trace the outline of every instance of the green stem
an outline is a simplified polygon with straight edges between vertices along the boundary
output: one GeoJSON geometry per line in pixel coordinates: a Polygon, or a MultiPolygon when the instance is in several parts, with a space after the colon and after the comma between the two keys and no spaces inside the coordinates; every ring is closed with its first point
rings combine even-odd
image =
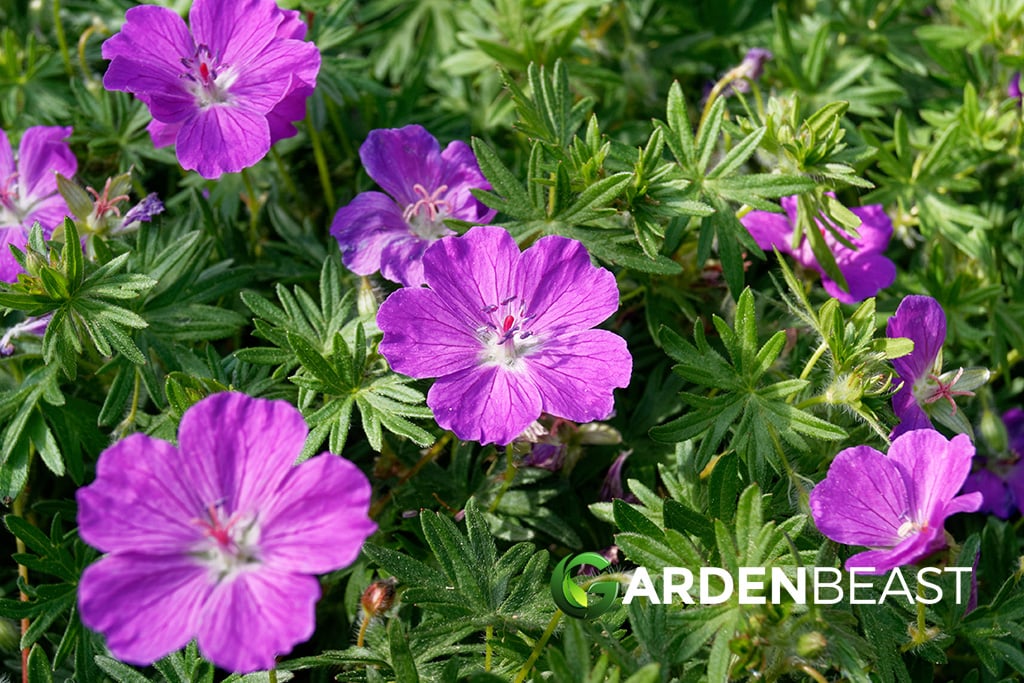
{"type": "Polygon", "coordinates": [[[273,145],[270,150],[270,155],[274,161],[282,181],[285,185],[290,195],[297,197],[299,193],[294,181],[291,175],[288,171],[281,156],[273,145]]]}
{"type": "Polygon", "coordinates": [[[536,643],[528,659],[518,673],[513,683],[521,683],[524,681],[545,647],[548,641],[553,634],[563,614],[560,610],[556,610],[542,636],[536,643]]]}
{"type": "Polygon", "coordinates": [[[250,215],[249,227],[250,241],[254,249],[254,253],[258,253],[259,238],[258,231],[258,222],[259,204],[250,175],[247,168],[241,169],[241,175],[248,197],[248,207],[250,215]]]}
{"type": "Polygon", "coordinates": [[[335,200],[325,153],[324,152],[322,141],[309,112],[307,110],[306,121],[306,125],[307,129],[313,149],[320,180],[323,189],[329,215],[333,214],[336,208],[335,200]]]}
{"type": "Polygon", "coordinates": [[[276,668],[275,668],[268,671],[268,683],[277,683],[277,679],[276,668]]]}
{"type": "Polygon", "coordinates": [[[503,479],[502,486],[494,500],[491,504],[488,511],[494,513],[511,484],[515,476],[517,470],[514,459],[512,443],[506,445],[506,467],[503,479]]]}
{"type": "Polygon", "coordinates": [[[73,78],[74,72],[66,38],[60,16],[60,0],[53,0],[53,18],[56,36],[61,55],[65,65],[65,68],[69,78],[73,78]]]}
{"type": "Polygon", "coordinates": [[[490,672],[492,667],[492,650],[491,641],[493,637],[493,625],[487,625],[485,629],[485,671],[490,672]]]}
{"type": "Polygon", "coordinates": [[[807,378],[811,371],[828,347],[827,341],[822,341],[818,348],[815,351],[805,365],[799,377],[802,380],[807,378]]]}

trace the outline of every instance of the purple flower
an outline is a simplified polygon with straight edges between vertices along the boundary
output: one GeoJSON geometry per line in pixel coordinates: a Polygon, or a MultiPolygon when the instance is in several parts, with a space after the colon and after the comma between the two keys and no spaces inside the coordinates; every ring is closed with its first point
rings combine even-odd
{"type": "Polygon", "coordinates": [[[632,450],[621,452],[610,467],[602,484],[599,495],[601,501],[609,502],[616,498],[624,500],[626,502],[635,503],[639,500],[631,493],[625,493],[622,472],[625,462],[632,453],[632,450]]]}
{"type": "Polygon", "coordinates": [[[452,430],[460,439],[507,445],[544,412],[581,423],[607,417],[613,409],[613,388],[628,385],[633,361],[622,338],[608,331],[591,329],[618,309],[618,289],[612,273],[592,265],[587,251],[579,242],[557,236],[543,237],[522,253],[504,228],[476,227],[461,237],[444,237],[427,249],[422,261],[427,288],[409,287],[394,292],[381,306],[376,319],[385,336],[378,347],[395,371],[417,378],[438,377],[426,399],[441,427],[452,430]]]}
{"type": "Polygon", "coordinates": [[[1020,408],[1012,408],[1004,413],[1002,417],[1007,431],[1009,451],[1009,458],[975,458],[980,467],[969,475],[962,492],[966,493],[976,491],[982,494],[983,502],[978,511],[1007,519],[1015,508],[1024,512],[1024,429],[1024,411],[1020,408]]]}
{"type": "Polygon", "coordinates": [[[773,53],[769,50],[762,48],[751,48],[746,54],[743,60],[732,72],[733,80],[723,94],[728,94],[733,91],[743,93],[750,91],[750,83],[759,80],[763,73],[765,63],[773,58],[773,53]]]}
{"type": "Polygon", "coordinates": [[[1019,71],[1014,73],[1009,82],[1007,88],[1007,95],[1011,98],[1017,100],[1018,106],[1024,99],[1024,91],[1023,93],[1020,86],[1021,74],[1019,71]]]}
{"type": "Polygon", "coordinates": [[[533,443],[530,453],[522,460],[522,465],[541,469],[545,469],[552,472],[556,472],[560,470],[564,464],[568,448],[566,444],[558,443],[533,443]]]}
{"type": "Polygon", "coordinates": [[[131,92],[148,106],[154,119],[148,129],[157,147],[175,143],[179,161],[185,169],[196,170],[205,178],[219,178],[223,173],[237,172],[260,161],[275,141],[296,134],[291,122],[304,116],[306,98],[312,93],[320,66],[320,55],[314,43],[304,41],[305,26],[298,18],[298,11],[282,10],[271,0],[195,0],[189,14],[192,33],[178,14],[162,6],[139,6],[128,9],[122,31],[104,42],[101,55],[111,61],[103,81],[107,89],[131,92]]]}
{"type": "Polygon", "coordinates": [[[929,412],[952,428],[966,430],[955,420],[957,410],[954,396],[973,396],[972,390],[985,383],[989,375],[987,370],[974,368],[967,370],[962,369],[941,376],[941,351],[946,335],[946,318],[941,305],[932,297],[913,295],[904,298],[887,325],[887,336],[891,338],[907,337],[915,343],[911,354],[893,360],[894,367],[903,384],[893,397],[893,409],[900,421],[892,433],[893,438],[910,430],[933,428],[929,412]]]}
{"type": "Polygon", "coordinates": [[[849,292],[842,290],[836,282],[829,278],[814,256],[808,238],[804,235],[798,249],[792,247],[794,227],[797,220],[797,197],[791,196],[780,199],[786,215],[763,211],[753,211],[740,219],[762,249],[770,251],[773,247],[794,257],[802,266],[816,270],[822,277],[823,288],[833,297],[844,303],[857,302],[873,296],[894,282],[897,268],[884,254],[893,233],[893,226],[882,205],[871,205],[849,209],[863,221],[858,229],[859,238],[848,238],[858,249],[851,249],[841,243],[822,224],[823,217],[816,218],[816,223],[850,288],[849,292]]]}
{"type": "Polygon", "coordinates": [[[983,497],[978,493],[956,496],[969,472],[974,449],[969,437],[961,434],[949,440],[934,430],[916,430],[899,436],[893,441],[887,456],[868,446],[857,446],[840,451],[831,465],[827,477],[814,488],[810,496],[810,506],[815,523],[822,534],[839,543],[870,547],[846,560],[846,568],[873,568],[873,573],[880,574],[898,566],[913,563],[945,546],[944,520],[955,513],[976,511],[983,497]]]}
{"type": "Polygon", "coordinates": [[[360,149],[360,157],[367,172],[388,194],[374,191],[361,193],[335,214],[330,232],[338,240],[345,266],[359,275],[368,275],[380,271],[384,278],[408,286],[418,286],[425,283],[422,258],[427,247],[439,238],[454,234],[443,222],[449,218],[476,223],[488,223],[496,214],[471,195],[471,189],[492,189],[481,172],[471,148],[462,141],[453,141],[442,151],[437,140],[418,124],[398,129],[379,129],[370,132],[360,149]]]}
{"type": "Polygon", "coordinates": [[[38,317],[29,317],[13,326],[6,331],[0,339],[0,357],[13,355],[15,349],[13,343],[14,339],[20,336],[28,334],[40,337],[44,335],[47,327],[52,317],[52,313],[48,313],[38,317]]]}
{"type": "Polygon", "coordinates": [[[0,282],[14,282],[22,270],[10,250],[9,245],[13,245],[24,251],[31,226],[38,221],[41,225],[44,237],[49,237],[55,227],[71,214],[65,201],[57,192],[56,172],[70,177],[77,171],[77,161],[65,140],[72,132],[71,127],[54,127],[38,126],[27,129],[22,136],[16,159],[5,131],[0,130],[0,282]]]}
{"type": "Polygon", "coordinates": [[[165,208],[157,193],[150,193],[126,213],[123,219],[121,227],[122,231],[134,222],[149,222],[154,216],[163,212],[165,208]]]}
{"type": "Polygon", "coordinates": [[[85,570],[78,590],[82,623],[106,636],[108,647],[118,659],[144,666],[196,640],[203,656],[222,668],[241,673],[274,667],[275,658],[312,636],[320,584],[313,575],[345,567],[356,559],[364,541],[377,527],[367,516],[371,490],[367,478],[351,463],[328,452],[294,467],[308,432],[301,414],[287,402],[258,399],[237,393],[220,393],[206,398],[187,410],[181,421],[178,446],[136,433],[106,449],[99,458],[96,482],[77,491],[79,531],[84,541],[108,554],[85,570]]]}

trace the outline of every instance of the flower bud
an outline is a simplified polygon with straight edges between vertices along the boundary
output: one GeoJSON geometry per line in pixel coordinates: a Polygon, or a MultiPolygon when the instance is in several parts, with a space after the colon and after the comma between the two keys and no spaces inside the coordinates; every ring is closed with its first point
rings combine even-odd
{"type": "Polygon", "coordinates": [[[364,592],[360,602],[366,616],[371,617],[378,616],[389,610],[393,605],[396,594],[397,579],[390,577],[390,578],[377,580],[371,583],[364,592]]]}

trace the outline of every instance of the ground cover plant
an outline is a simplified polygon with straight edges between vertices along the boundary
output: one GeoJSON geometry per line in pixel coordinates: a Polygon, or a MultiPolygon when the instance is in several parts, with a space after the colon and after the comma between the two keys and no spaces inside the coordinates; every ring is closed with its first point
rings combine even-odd
{"type": "Polygon", "coordinates": [[[1024,505],[1024,204],[1022,200],[1024,1],[841,0],[812,2],[597,0],[175,0],[153,5],[116,0],[7,0],[0,5],[0,484],[8,549],[0,578],[0,656],[12,679],[39,681],[629,681],[1003,681],[1024,677],[1023,509],[1024,505]],[[801,600],[792,586],[811,570],[827,572],[846,594],[801,600]],[[706,596],[672,582],[707,575],[706,596]]]}

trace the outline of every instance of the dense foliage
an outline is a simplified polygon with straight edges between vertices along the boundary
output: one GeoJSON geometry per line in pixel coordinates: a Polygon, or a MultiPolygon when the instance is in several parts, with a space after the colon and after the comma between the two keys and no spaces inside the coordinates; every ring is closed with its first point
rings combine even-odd
{"type": "MultiPolygon", "coordinates": [[[[0,485],[10,554],[0,576],[0,648],[9,670],[39,680],[191,683],[224,678],[192,645],[145,668],[112,659],[102,636],[82,626],[77,597],[81,573],[100,556],[78,537],[75,491],[94,480],[100,451],[133,432],[174,442],[185,411],[209,394],[230,390],[293,403],[310,427],[300,460],[328,450],[353,462],[370,478],[376,530],[353,565],[323,576],[315,635],[278,662],[276,680],[417,681],[723,681],[728,680],[995,681],[1024,676],[1021,498],[1002,514],[960,513],[946,523],[949,547],[916,564],[973,567],[975,604],[875,604],[656,605],[640,599],[587,621],[561,615],[548,590],[551,572],[566,554],[618,547],[609,575],[626,585],[633,567],[840,567],[857,549],[824,538],[812,520],[809,495],[842,450],[865,444],[885,454],[898,419],[890,400],[903,381],[892,363],[912,351],[907,337],[887,338],[886,325],[906,295],[932,296],[946,314],[941,387],[962,388],[925,405],[940,433],[970,435],[981,467],[1010,482],[1024,453],[1024,427],[1001,416],[1024,405],[1024,201],[1024,121],[1014,73],[1024,69],[1024,2],[1017,0],[658,1],[654,0],[290,0],[283,5],[300,11],[323,62],[303,120],[255,166],[211,180],[181,168],[173,147],[154,147],[146,102],[103,86],[101,44],[125,23],[126,0],[5,0],[0,6],[0,126],[14,142],[31,126],[68,126],[78,172],[60,186],[74,217],[28,235],[16,282],[0,283],[0,331],[52,313],[45,331],[11,336],[0,360],[0,485]],[[595,263],[614,274],[621,304],[600,327],[624,338],[633,370],[608,419],[585,425],[543,415],[541,444],[479,445],[441,429],[426,402],[433,380],[398,375],[379,351],[378,307],[399,285],[348,271],[330,227],[335,213],[373,185],[358,152],[371,130],[419,124],[442,142],[468,143],[492,189],[473,192],[523,249],[552,234],[582,242],[595,263]],[[851,291],[840,253],[869,205],[882,205],[895,230],[884,253],[896,266],[896,282],[852,305],[828,296],[822,282],[851,291]],[[806,238],[806,253],[763,250],[746,226],[753,211],[781,214],[780,199],[797,195],[790,247],[806,238]],[[129,227],[121,214],[154,192],[166,210],[129,227]],[[743,61],[752,47],[772,51],[764,62],[743,61]]],[[[446,228],[464,234],[471,224],[451,219],[446,228]]],[[[188,0],[163,3],[186,15],[188,0]]],[[[263,673],[228,680],[268,680],[263,673]]]]}

